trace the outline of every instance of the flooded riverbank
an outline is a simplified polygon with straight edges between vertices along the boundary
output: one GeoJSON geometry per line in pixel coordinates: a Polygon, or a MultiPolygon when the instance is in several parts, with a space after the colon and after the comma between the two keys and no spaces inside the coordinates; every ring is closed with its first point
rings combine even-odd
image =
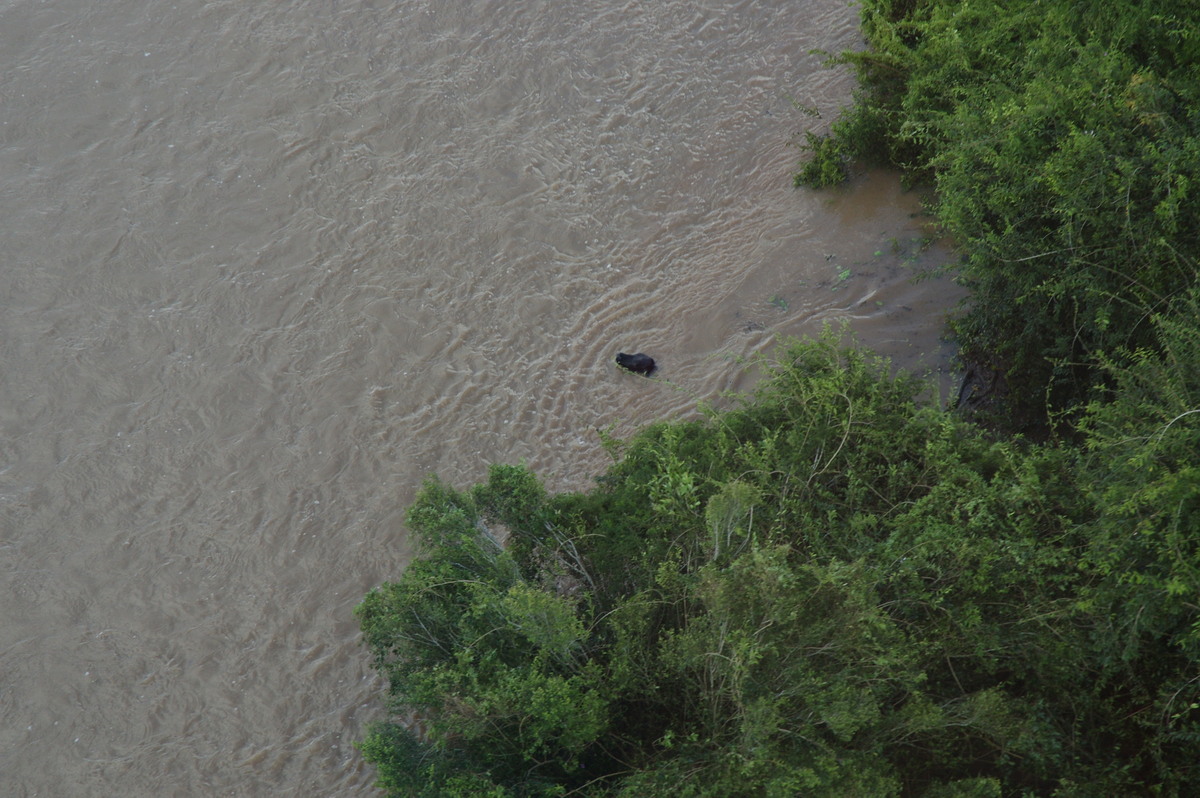
{"type": "Polygon", "coordinates": [[[945,282],[910,283],[910,270],[949,256],[923,244],[919,202],[887,174],[865,174],[846,188],[819,194],[791,189],[795,134],[816,124],[793,104],[817,107],[828,120],[849,100],[850,78],[809,51],[858,46],[854,10],[838,2],[496,3],[492,2],[148,3],[14,0],[0,5],[0,211],[4,219],[0,281],[0,505],[1,711],[0,792],[10,796],[374,795],[373,776],[351,745],[381,712],[379,685],[360,647],[352,610],[368,588],[399,573],[407,560],[403,509],[430,472],[461,485],[483,477],[488,463],[527,461],[555,489],[584,488],[605,463],[595,429],[615,425],[618,434],[748,386],[743,359],[845,317],[865,342],[915,369],[939,364],[941,316],[960,294],[945,282]],[[659,382],[619,374],[611,360],[618,350],[651,352],[662,364],[659,382]]]}

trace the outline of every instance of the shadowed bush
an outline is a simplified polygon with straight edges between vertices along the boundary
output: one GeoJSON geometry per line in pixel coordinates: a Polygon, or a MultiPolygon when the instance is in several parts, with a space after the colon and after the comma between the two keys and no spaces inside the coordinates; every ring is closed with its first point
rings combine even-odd
{"type": "Polygon", "coordinates": [[[863,26],[873,49],[839,57],[856,67],[862,86],[829,138],[808,138],[811,159],[803,165],[796,182],[818,186],[835,181],[850,158],[888,161],[907,171],[911,180],[931,180],[937,189],[936,217],[964,254],[958,278],[973,290],[965,310],[954,326],[966,360],[993,368],[1008,376],[1009,422],[1033,431],[1060,414],[1074,419],[1108,372],[1100,365],[1124,353],[1157,346],[1150,317],[1172,312],[1173,304],[1196,280],[1200,222],[1200,6],[1171,0],[1090,8],[1086,14],[1068,0],[894,2],[869,0],[863,4],[863,26]]]}

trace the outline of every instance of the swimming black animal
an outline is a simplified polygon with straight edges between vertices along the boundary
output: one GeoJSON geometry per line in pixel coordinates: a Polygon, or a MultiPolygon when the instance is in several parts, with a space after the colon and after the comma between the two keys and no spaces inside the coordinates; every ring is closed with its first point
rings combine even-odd
{"type": "Polygon", "coordinates": [[[656,364],[654,359],[642,353],[632,354],[628,354],[621,352],[615,358],[617,365],[630,371],[647,376],[651,374],[656,368],[656,364]]]}

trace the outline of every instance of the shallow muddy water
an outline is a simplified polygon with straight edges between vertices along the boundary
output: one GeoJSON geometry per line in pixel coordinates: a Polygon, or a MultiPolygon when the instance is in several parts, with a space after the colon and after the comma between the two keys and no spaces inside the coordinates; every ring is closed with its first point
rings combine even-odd
{"type": "Polygon", "coordinates": [[[382,716],[380,685],[360,647],[352,609],[369,588],[400,573],[408,557],[402,512],[427,473],[464,485],[484,476],[488,463],[527,461],[555,489],[585,488],[606,463],[595,430],[612,424],[620,435],[654,419],[681,417],[751,383],[744,358],[846,318],[863,341],[915,370],[945,367],[940,321],[961,293],[946,281],[910,282],[912,271],[950,257],[944,248],[923,246],[919,201],[887,173],[862,173],[846,188],[815,194],[790,187],[797,132],[824,125],[850,97],[851,81],[809,50],[859,47],[854,10],[842,2],[443,0],[272,2],[0,0],[0,794],[7,796],[375,796],[374,775],[351,747],[367,723],[382,716]],[[656,381],[616,372],[618,350],[649,352],[662,363],[656,381]]]}

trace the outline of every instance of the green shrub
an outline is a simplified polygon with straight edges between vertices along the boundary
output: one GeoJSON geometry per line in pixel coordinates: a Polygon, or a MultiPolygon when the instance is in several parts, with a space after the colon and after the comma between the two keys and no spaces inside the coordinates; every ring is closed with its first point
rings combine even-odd
{"type": "MultiPolygon", "coordinates": [[[[965,422],[916,402],[922,384],[829,337],[792,345],[754,396],[703,423],[656,424],[621,446],[623,455],[588,494],[549,495],[525,468],[497,467],[486,484],[462,493],[431,481],[409,513],[424,554],[395,582],[373,590],[358,610],[366,641],[388,681],[396,712],[417,711],[429,731],[419,740],[395,725],[378,727],[361,746],[391,794],[462,795],[467,788],[498,795],[992,795],[1014,791],[1126,794],[1147,783],[1182,785],[1195,773],[1194,690],[1183,676],[1194,663],[1191,595],[1195,548],[1179,549],[1190,515],[1151,512],[1162,490],[1189,496],[1191,474],[1180,464],[1166,487],[1151,474],[1127,491],[1133,472],[1086,496],[1077,480],[1083,464],[1071,450],[989,440],[965,422]],[[1116,563],[1132,554],[1111,521],[1132,498],[1132,506],[1166,527],[1162,538],[1139,541],[1146,579],[1119,578],[1116,563]],[[1183,585],[1173,608],[1146,608],[1183,585]],[[494,543],[501,517],[510,537],[507,549],[494,543]],[[1173,712],[1166,726],[1150,720],[1173,712]]],[[[1120,428],[1121,411],[1096,406],[1094,428],[1120,428]]],[[[1165,430],[1183,432],[1186,415],[1165,430]]]]}

